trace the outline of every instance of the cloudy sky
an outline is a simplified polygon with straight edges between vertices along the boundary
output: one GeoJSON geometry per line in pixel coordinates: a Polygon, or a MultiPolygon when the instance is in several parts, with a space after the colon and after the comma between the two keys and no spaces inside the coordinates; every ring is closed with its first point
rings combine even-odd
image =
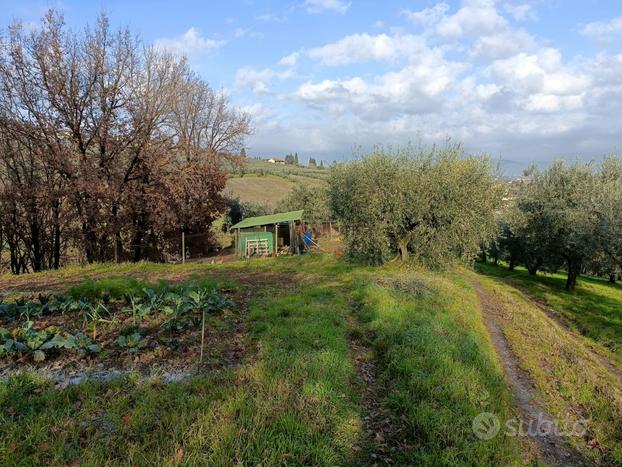
{"type": "Polygon", "coordinates": [[[399,145],[411,142],[442,142],[448,137],[463,142],[470,153],[486,152],[503,162],[507,174],[517,173],[532,160],[543,165],[556,157],[590,159],[622,150],[622,0],[531,0],[395,1],[384,0],[202,1],[107,0],[89,1],[0,1],[0,20],[4,26],[16,19],[34,23],[50,5],[63,9],[68,24],[76,29],[93,20],[99,11],[106,10],[115,25],[128,26],[145,41],[188,55],[192,66],[214,87],[225,89],[237,105],[252,113],[256,132],[248,141],[250,155],[282,155],[291,151],[329,161],[351,157],[356,148],[368,148],[377,143],[399,145]]]}

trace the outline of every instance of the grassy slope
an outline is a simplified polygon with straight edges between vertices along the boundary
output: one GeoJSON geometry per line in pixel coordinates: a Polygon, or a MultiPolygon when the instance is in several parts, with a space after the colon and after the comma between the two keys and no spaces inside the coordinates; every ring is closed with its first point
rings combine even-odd
{"type": "Polygon", "coordinates": [[[296,184],[304,184],[314,186],[323,185],[329,171],[328,169],[314,169],[300,166],[282,165],[277,165],[262,161],[250,159],[245,164],[245,175],[241,177],[234,174],[227,182],[225,193],[239,197],[241,201],[264,204],[274,208],[283,200],[296,184]]]}
{"type": "Polygon", "coordinates": [[[249,176],[230,178],[227,182],[225,193],[239,197],[242,202],[251,202],[259,204],[265,204],[274,207],[290,192],[294,185],[290,180],[274,175],[267,175],[262,177],[254,176],[249,176]]]}
{"type": "MultiPolygon", "coordinates": [[[[25,375],[0,385],[0,463],[60,464],[80,460],[85,463],[174,464],[183,461],[192,464],[228,465],[238,463],[338,465],[365,463],[364,454],[374,449],[361,425],[365,413],[360,382],[350,356],[349,337],[354,331],[371,333],[382,383],[387,386],[378,405],[387,407],[403,425],[408,448],[395,454],[401,463],[516,463],[519,455],[516,439],[500,437],[491,442],[477,440],[469,428],[473,415],[487,409],[505,415],[510,409],[508,395],[479,316],[477,298],[465,282],[456,275],[435,276],[430,273],[352,267],[325,256],[310,257],[280,258],[211,266],[162,267],[149,265],[91,267],[100,274],[147,270],[152,278],[165,274],[208,274],[232,281],[242,273],[283,273],[282,280],[256,287],[249,314],[250,334],[259,352],[240,368],[168,385],[119,381],[108,385],[88,384],[61,391],[25,375]],[[406,287],[394,287],[392,280],[400,274],[410,280],[406,287]],[[416,294],[423,283],[424,294],[416,294]]],[[[61,273],[69,284],[82,274],[77,268],[61,273]]],[[[89,284],[87,290],[97,290],[98,280],[89,284]]]]}
{"type": "Polygon", "coordinates": [[[525,289],[528,293],[552,308],[575,324],[578,331],[597,343],[609,349],[622,369],[622,284],[612,284],[600,279],[580,277],[575,292],[569,292],[564,289],[565,283],[565,274],[539,274],[534,277],[529,275],[524,269],[518,268],[513,272],[502,266],[496,267],[489,264],[479,264],[478,268],[483,272],[492,276],[508,279],[518,286],[525,289]]]}
{"type": "MultiPolygon", "coordinates": [[[[501,325],[510,347],[519,360],[521,365],[531,376],[546,406],[556,420],[568,420],[589,419],[586,426],[589,433],[588,438],[570,437],[571,442],[593,460],[617,465],[622,464],[622,383],[602,366],[599,360],[589,351],[581,337],[568,332],[550,318],[518,290],[496,277],[477,277],[501,305],[503,310],[501,325]]],[[[532,283],[531,289],[537,290],[554,303],[570,300],[560,291],[545,289],[546,293],[532,283]]],[[[579,298],[587,294],[584,280],[579,287],[579,298]]],[[[557,278],[550,278],[547,282],[555,286],[557,278]]],[[[598,289],[599,283],[590,284],[598,289]]],[[[488,273],[491,268],[484,268],[488,273]]]]}

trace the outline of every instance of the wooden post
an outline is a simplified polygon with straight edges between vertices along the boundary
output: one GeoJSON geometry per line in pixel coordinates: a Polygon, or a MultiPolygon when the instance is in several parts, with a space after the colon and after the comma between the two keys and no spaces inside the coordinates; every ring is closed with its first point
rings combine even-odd
{"type": "Polygon", "coordinates": [[[278,224],[275,224],[274,235],[274,254],[276,255],[278,252],[278,224]]]}
{"type": "Polygon", "coordinates": [[[117,243],[117,235],[115,232],[114,240],[114,244],[113,242],[114,248],[114,262],[117,263],[118,263],[117,243]]]}
{"type": "Polygon", "coordinates": [[[329,237],[332,241],[333,232],[332,227],[332,221],[329,221],[329,237]]]}
{"type": "Polygon", "coordinates": [[[185,264],[185,233],[186,232],[182,231],[182,264],[185,264]]]}

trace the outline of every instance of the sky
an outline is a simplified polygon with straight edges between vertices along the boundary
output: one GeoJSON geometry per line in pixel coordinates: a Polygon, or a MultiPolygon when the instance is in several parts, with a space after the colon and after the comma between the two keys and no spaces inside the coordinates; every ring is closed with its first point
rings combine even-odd
{"type": "Polygon", "coordinates": [[[374,145],[443,144],[448,138],[463,143],[468,153],[485,153],[502,162],[505,174],[514,175],[533,162],[542,166],[557,158],[590,160],[622,151],[622,0],[535,0],[385,1],[368,0],[200,1],[124,0],[62,1],[0,0],[0,24],[3,28],[15,20],[34,26],[50,6],[61,10],[69,27],[76,30],[94,22],[98,13],[105,10],[115,27],[128,27],[146,43],[186,55],[192,67],[214,88],[228,92],[232,103],[252,115],[254,131],[247,143],[247,154],[266,157],[298,152],[302,161],[309,157],[328,162],[342,160],[371,149],[374,145]]]}

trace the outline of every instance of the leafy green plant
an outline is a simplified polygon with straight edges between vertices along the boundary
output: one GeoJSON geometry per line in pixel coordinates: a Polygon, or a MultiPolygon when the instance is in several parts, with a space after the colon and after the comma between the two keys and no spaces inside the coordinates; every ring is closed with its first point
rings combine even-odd
{"type": "Polygon", "coordinates": [[[14,339],[12,333],[8,329],[4,328],[0,328],[0,357],[3,357],[14,352],[21,351],[25,351],[29,348],[24,344],[19,342],[14,339]]]}
{"type": "Polygon", "coordinates": [[[188,303],[196,310],[201,311],[201,345],[199,363],[201,363],[203,359],[205,336],[205,326],[206,314],[213,309],[222,309],[232,303],[227,297],[221,294],[215,289],[199,289],[188,292],[188,303]]]}
{"type": "Polygon", "coordinates": [[[41,305],[36,302],[29,301],[24,303],[20,307],[20,317],[26,321],[30,321],[31,317],[41,316],[41,305]]]}
{"type": "Polygon", "coordinates": [[[15,303],[1,303],[0,306],[0,316],[8,319],[12,319],[16,317],[19,313],[19,306],[15,303]]]}
{"type": "Polygon", "coordinates": [[[85,309],[82,310],[85,323],[85,327],[90,325],[92,332],[93,339],[96,339],[97,335],[97,325],[101,323],[113,323],[114,319],[110,319],[111,315],[110,310],[102,303],[98,303],[100,304],[94,305],[88,304],[85,309]],[[108,319],[104,318],[106,315],[108,319]]]}
{"type": "Polygon", "coordinates": [[[160,292],[155,291],[154,289],[148,288],[143,288],[142,291],[144,295],[146,304],[153,310],[160,308],[164,301],[164,294],[160,292]]]}
{"type": "Polygon", "coordinates": [[[130,295],[128,298],[129,302],[129,306],[123,308],[123,311],[127,313],[131,313],[134,325],[139,319],[141,320],[147,317],[150,313],[151,309],[150,305],[141,302],[140,298],[130,295]]]}
{"type": "Polygon", "coordinates": [[[174,293],[170,293],[164,298],[168,304],[162,307],[162,311],[167,317],[163,324],[163,327],[171,331],[183,331],[190,323],[191,325],[192,317],[188,315],[193,309],[192,304],[190,304],[184,295],[174,293]]]}
{"type": "Polygon", "coordinates": [[[80,355],[84,355],[88,352],[95,353],[99,353],[101,350],[101,346],[93,342],[89,337],[82,333],[78,333],[74,335],[67,333],[57,334],[51,339],[43,344],[40,348],[40,350],[56,349],[63,349],[76,350],[80,355]]]}
{"type": "Polygon", "coordinates": [[[41,330],[35,330],[32,321],[27,321],[20,327],[13,330],[12,332],[4,328],[0,328],[0,357],[19,352],[32,352],[34,360],[38,362],[45,360],[46,355],[44,351],[55,349],[69,349],[78,351],[81,356],[88,352],[97,353],[101,350],[100,346],[92,341],[88,337],[81,333],[74,335],[67,333],[61,334],[59,329],[55,326],[51,326],[41,330]]]}
{"type": "Polygon", "coordinates": [[[126,348],[130,352],[134,353],[141,350],[147,346],[147,341],[141,333],[137,331],[127,335],[120,335],[116,338],[115,342],[119,347],[126,348]]]}

